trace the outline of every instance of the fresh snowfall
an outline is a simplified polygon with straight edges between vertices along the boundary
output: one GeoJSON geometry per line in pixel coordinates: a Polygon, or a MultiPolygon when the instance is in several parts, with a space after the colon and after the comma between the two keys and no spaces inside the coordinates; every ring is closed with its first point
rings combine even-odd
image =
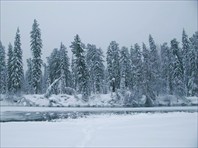
{"type": "Polygon", "coordinates": [[[185,30],[181,31],[181,44],[174,38],[168,43],[164,43],[159,46],[154,40],[153,36],[148,34],[148,43],[143,43],[140,45],[136,43],[130,47],[120,47],[116,41],[111,41],[104,54],[102,49],[93,44],[82,42],[80,37],[77,33],[68,48],[61,42],[58,48],[54,48],[51,54],[46,61],[42,58],[42,52],[43,44],[41,36],[41,30],[38,22],[35,18],[30,33],[30,51],[33,55],[23,64],[23,50],[21,44],[21,36],[19,27],[17,29],[13,44],[10,42],[7,49],[0,40],[0,147],[198,147],[198,47],[198,33],[197,31],[189,38],[185,30]],[[72,51],[72,56],[68,57],[68,49],[72,51]],[[26,63],[27,68],[23,68],[26,63]]]}

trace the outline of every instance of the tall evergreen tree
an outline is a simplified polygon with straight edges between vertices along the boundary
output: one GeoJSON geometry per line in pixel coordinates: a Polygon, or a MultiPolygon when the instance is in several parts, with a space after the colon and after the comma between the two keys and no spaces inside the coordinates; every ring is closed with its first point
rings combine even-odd
{"type": "Polygon", "coordinates": [[[94,93],[101,93],[103,92],[103,88],[104,72],[105,68],[103,62],[103,53],[101,49],[97,49],[95,45],[88,44],[87,46],[87,50],[86,59],[89,71],[90,79],[90,84],[91,88],[94,93]]]}
{"type": "Polygon", "coordinates": [[[77,72],[77,88],[79,93],[80,91],[83,95],[83,99],[86,101],[88,101],[88,96],[90,95],[89,82],[89,77],[88,70],[85,59],[85,52],[82,45],[80,38],[77,34],[74,38],[74,41],[73,41],[71,46],[73,55],[75,56],[73,60],[74,60],[76,72],[77,72]]]}
{"type": "Polygon", "coordinates": [[[130,76],[131,74],[129,84],[130,91],[131,90],[135,89],[134,88],[135,83],[134,82],[134,78],[135,80],[134,76],[133,67],[134,69],[133,63],[134,55],[134,51],[135,51],[133,47],[134,46],[131,46],[130,51],[130,74],[131,72],[130,76]]]}
{"type": "Polygon", "coordinates": [[[159,95],[160,87],[159,88],[160,80],[159,82],[160,74],[160,63],[159,59],[160,60],[156,45],[151,35],[149,35],[149,39],[150,51],[150,63],[152,68],[151,71],[152,75],[151,73],[151,83],[152,81],[151,88],[152,86],[154,91],[155,89],[155,96],[159,95]]]}
{"type": "Polygon", "coordinates": [[[70,64],[69,63],[69,56],[68,58],[66,47],[65,48],[64,44],[61,43],[60,48],[60,68],[62,79],[62,87],[65,87],[63,88],[71,86],[71,74],[69,68],[70,64]]]}
{"type": "Polygon", "coordinates": [[[198,96],[198,31],[193,34],[193,35],[190,39],[191,43],[191,47],[189,55],[189,61],[190,65],[189,72],[189,94],[192,96],[198,96]]]}
{"type": "Polygon", "coordinates": [[[124,47],[121,48],[120,57],[120,64],[121,76],[123,80],[124,78],[124,86],[125,88],[129,88],[130,79],[131,75],[131,71],[129,70],[131,70],[130,63],[130,57],[129,53],[128,48],[124,47]]]}
{"type": "Polygon", "coordinates": [[[150,62],[150,52],[149,50],[143,42],[142,47],[143,51],[142,52],[143,57],[142,68],[142,78],[143,76],[142,85],[143,93],[146,97],[145,107],[146,106],[152,106],[153,100],[155,97],[155,95],[153,87],[151,87],[152,81],[152,73],[151,69],[152,69],[150,62]]]}
{"type": "Polygon", "coordinates": [[[172,96],[173,92],[173,73],[174,67],[173,62],[174,64],[173,58],[173,54],[172,49],[168,47],[167,43],[164,43],[161,47],[161,63],[162,67],[161,78],[163,82],[162,85],[163,83],[162,87],[164,91],[167,94],[171,94],[172,96]]]}
{"type": "Polygon", "coordinates": [[[141,74],[142,76],[142,70],[141,72],[142,68],[142,64],[141,55],[140,46],[136,43],[134,46],[134,51],[131,53],[134,55],[131,55],[132,59],[132,73],[134,74],[132,74],[134,77],[134,88],[139,91],[141,86],[142,79],[141,74]]]}
{"type": "Polygon", "coordinates": [[[185,88],[184,81],[184,75],[183,75],[184,73],[182,61],[182,51],[180,47],[179,49],[179,43],[176,39],[172,39],[174,40],[171,40],[171,48],[173,52],[174,58],[174,72],[173,77],[174,77],[173,81],[174,91],[175,95],[182,96],[186,95],[185,94],[185,90],[184,86],[185,88]]]}
{"type": "Polygon", "coordinates": [[[5,47],[3,46],[1,40],[0,43],[0,94],[5,94],[6,92],[6,66],[5,51],[5,47]]]}
{"type": "Polygon", "coordinates": [[[142,82],[143,86],[143,93],[146,95],[148,95],[150,90],[152,90],[148,87],[150,87],[151,72],[150,61],[150,54],[148,49],[144,43],[142,45],[143,52],[142,50],[143,60],[142,68],[143,80],[143,84],[142,82]]]}
{"type": "Polygon", "coordinates": [[[110,82],[112,87],[113,87],[113,91],[115,91],[115,88],[120,88],[120,79],[121,81],[120,74],[120,65],[119,61],[120,57],[120,52],[118,43],[115,42],[117,41],[112,41],[108,47],[107,54],[107,66],[109,81],[110,82]]]}
{"type": "Polygon", "coordinates": [[[12,79],[13,73],[13,68],[12,70],[13,66],[12,68],[13,60],[13,48],[11,44],[12,43],[9,43],[8,48],[8,53],[7,54],[8,58],[7,63],[7,85],[8,93],[10,93],[11,95],[13,88],[13,82],[12,84],[13,77],[12,79]]]}
{"type": "Polygon", "coordinates": [[[41,93],[41,84],[42,72],[41,68],[42,64],[41,53],[42,46],[41,31],[39,27],[39,25],[35,19],[34,22],[32,26],[32,31],[30,33],[31,40],[31,44],[30,44],[33,55],[32,64],[32,84],[34,91],[35,94],[41,93]]]}
{"type": "MultiPolygon", "coordinates": [[[[56,48],[55,47],[53,51],[50,56],[50,57],[47,58],[49,75],[49,83],[52,84],[55,80],[60,78],[61,76],[60,60],[60,53],[58,49],[56,48]]],[[[53,88],[52,93],[57,94],[59,93],[58,86],[58,84],[56,84],[53,88]]]]}
{"type": "Polygon", "coordinates": [[[190,89],[189,87],[191,86],[189,86],[190,70],[190,60],[189,62],[190,58],[189,56],[190,52],[190,43],[187,35],[185,31],[186,30],[183,30],[182,37],[182,45],[183,59],[184,75],[185,91],[185,92],[188,97],[190,89]]]}
{"type": "Polygon", "coordinates": [[[13,92],[17,94],[20,94],[22,90],[22,88],[24,77],[23,67],[22,58],[22,53],[20,37],[19,29],[18,27],[16,34],[14,45],[13,61],[12,68],[13,72],[12,77],[13,88],[13,92]]]}

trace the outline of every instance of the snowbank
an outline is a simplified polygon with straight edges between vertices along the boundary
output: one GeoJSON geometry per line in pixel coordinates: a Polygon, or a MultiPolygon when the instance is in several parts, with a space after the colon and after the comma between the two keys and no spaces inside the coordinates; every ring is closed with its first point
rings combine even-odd
{"type": "MultiPolygon", "coordinates": [[[[68,95],[66,94],[52,95],[48,98],[44,97],[44,95],[24,95],[20,97],[12,96],[1,95],[0,101],[0,105],[3,106],[37,106],[50,107],[48,106],[55,107],[64,107],[62,106],[69,107],[121,107],[126,106],[124,101],[126,100],[126,96],[121,95],[123,94],[110,93],[108,94],[95,94],[91,95],[88,102],[84,102],[81,98],[82,98],[82,95],[68,95]]],[[[182,98],[171,95],[166,95],[162,96],[158,96],[156,99],[154,106],[185,106],[198,105],[198,97],[190,97],[182,98]]],[[[131,102],[136,104],[136,107],[143,107],[145,104],[146,99],[145,96],[141,96],[143,97],[138,100],[139,99],[133,99],[131,102]]],[[[129,100],[130,98],[130,94],[126,93],[126,95],[128,95],[129,100]]],[[[133,104],[128,106],[129,107],[134,107],[134,105],[133,104]]]]}
{"type": "Polygon", "coordinates": [[[184,97],[185,98],[181,98],[177,96],[171,95],[165,95],[163,96],[159,96],[156,98],[157,102],[158,105],[161,106],[179,106],[177,105],[181,106],[186,105],[191,105],[191,101],[188,99],[184,97]]]}
{"type": "Polygon", "coordinates": [[[190,101],[192,105],[198,105],[198,97],[194,97],[196,96],[192,97],[187,97],[187,101],[188,99],[190,101]]]}

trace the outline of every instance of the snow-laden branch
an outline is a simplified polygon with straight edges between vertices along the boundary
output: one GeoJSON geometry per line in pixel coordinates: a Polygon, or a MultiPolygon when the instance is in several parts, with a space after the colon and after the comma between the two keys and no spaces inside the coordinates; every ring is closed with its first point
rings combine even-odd
{"type": "Polygon", "coordinates": [[[44,96],[47,98],[49,98],[52,92],[52,89],[54,86],[56,84],[60,81],[62,77],[57,78],[59,79],[55,79],[55,81],[48,87],[44,96]]]}

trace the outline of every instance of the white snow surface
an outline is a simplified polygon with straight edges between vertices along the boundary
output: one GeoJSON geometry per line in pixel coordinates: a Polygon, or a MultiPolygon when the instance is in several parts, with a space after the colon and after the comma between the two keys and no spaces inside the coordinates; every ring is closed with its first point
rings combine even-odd
{"type": "Polygon", "coordinates": [[[0,147],[198,147],[197,139],[198,139],[197,131],[198,114],[197,112],[192,113],[180,112],[176,112],[172,113],[143,113],[131,115],[98,115],[90,116],[87,118],[56,120],[55,122],[12,122],[0,123],[1,129],[1,140],[0,147]]]}

